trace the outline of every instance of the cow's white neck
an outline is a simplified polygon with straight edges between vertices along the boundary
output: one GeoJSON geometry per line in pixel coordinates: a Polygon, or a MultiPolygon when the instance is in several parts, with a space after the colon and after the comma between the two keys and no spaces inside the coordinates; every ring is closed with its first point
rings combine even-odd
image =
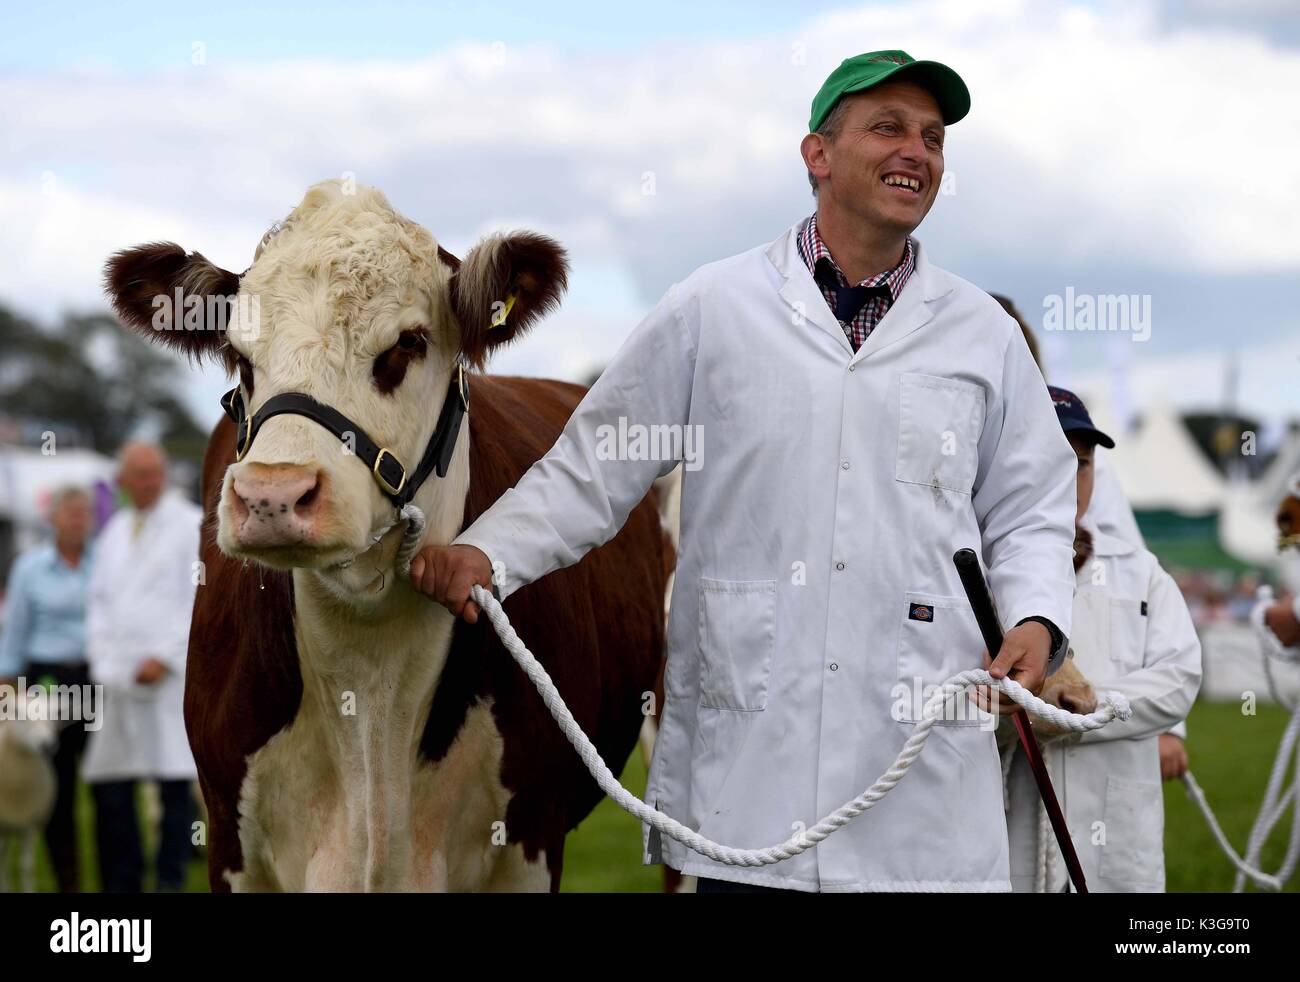
{"type": "MultiPolygon", "coordinates": [[[[403,530],[401,524],[344,570],[295,569],[295,630],[303,682],[302,714],[325,736],[320,749],[345,798],[340,811],[346,848],[334,852],[332,863],[356,864],[351,868],[320,871],[323,882],[351,882],[357,890],[401,890],[412,885],[411,798],[421,736],[449,650],[455,621],[445,609],[417,593],[392,567],[403,530]]],[[[415,499],[426,516],[426,543],[447,543],[459,532],[469,485],[469,435],[466,421],[446,478],[431,478],[415,499]]]]}

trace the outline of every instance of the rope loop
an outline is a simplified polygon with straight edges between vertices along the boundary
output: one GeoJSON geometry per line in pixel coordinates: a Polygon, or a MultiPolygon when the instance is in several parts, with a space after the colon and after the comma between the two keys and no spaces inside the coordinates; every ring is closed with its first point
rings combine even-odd
{"type": "Polygon", "coordinates": [[[770,865],[804,853],[880,801],[897,786],[921,752],[946,703],[975,685],[993,686],[1031,714],[1072,732],[1097,730],[1114,719],[1127,720],[1132,714],[1127,700],[1120,693],[1106,692],[1096,713],[1075,715],[1041,700],[1010,678],[994,679],[983,669],[960,671],[938,687],[924,707],[921,719],[915,726],[892,765],[870,787],[810,827],[771,847],[755,849],[739,849],[716,843],[647,804],[626,790],[600,757],[593,744],[577,724],[547,672],[518,637],[500,603],[487,589],[475,584],[470,595],[487,616],[508,652],[536,687],[544,703],[602,791],[618,805],[638,819],[709,859],[731,866],[754,867],[770,865]]]}

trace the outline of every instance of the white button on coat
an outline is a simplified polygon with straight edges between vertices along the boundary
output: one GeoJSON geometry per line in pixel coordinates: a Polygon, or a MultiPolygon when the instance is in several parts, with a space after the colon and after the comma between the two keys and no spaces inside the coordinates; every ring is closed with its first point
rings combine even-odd
{"type": "MultiPolygon", "coordinates": [[[[598,428],[626,423],[701,427],[703,467],[683,472],[680,553],[671,603],[665,706],[645,796],[649,802],[716,841],[742,848],[775,845],[861,792],[889,766],[912,728],[899,694],[981,664],[982,642],[950,557],[961,547],[981,552],[1005,628],[1030,615],[1046,616],[1069,635],[1076,462],[1018,327],[986,293],[930,264],[924,249],[901,295],[856,354],[795,249],[796,225],[771,244],[704,267],[673,288],[635,330],[576,410],[556,446],[460,537],[504,565],[503,597],[612,537],[655,478],[673,469],[674,461],[601,460],[598,428]],[[936,613],[929,621],[909,620],[909,601],[930,604],[936,613]]],[[[725,868],[644,827],[647,862],[662,861],[687,873],[807,891],[1010,890],[999,762],[992,733],[974,718],[937,725],[921,757],[887,799],[809,852],[769,867],[725,868]]]]}

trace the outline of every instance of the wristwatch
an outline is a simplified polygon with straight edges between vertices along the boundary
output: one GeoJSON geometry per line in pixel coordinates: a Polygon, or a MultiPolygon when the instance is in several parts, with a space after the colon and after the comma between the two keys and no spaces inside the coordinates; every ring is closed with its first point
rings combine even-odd
{"type": "Polygon", "coordinates": [[[1047,674],[1052,674],[1063,663],[1066,653],[1068,640],[1052,621],[1042,616],[1034,615],[1022,619],[1016,626],[1032,621],[1043,624],[1048,630],[1051,638],[1047,674]]]}

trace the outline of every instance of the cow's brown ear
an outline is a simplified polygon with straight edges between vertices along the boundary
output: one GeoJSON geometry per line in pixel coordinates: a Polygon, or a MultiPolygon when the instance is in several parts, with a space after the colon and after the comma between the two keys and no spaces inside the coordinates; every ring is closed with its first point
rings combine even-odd
{"type": "Polygon", "coordinates": [[[230,314],[240,283],[239,275],[217,267],[199,253],[188,254],[175,243],[151,243],[115,253],[105,264],[105,288],[120,319],[148,339],[173,347],[196,359],[206,355],[222,357],[226,344],[224,330],[230,314]]]}
{"type": "Polygon", "coordinates": [[[451,303],[461,327],[461,354],[470,364],[481,368],[492,350],[499,345],[513,340],[558,304],[567,283],[567,260],[563,248],[551,238],[531,232],[515,232],[489,237],[474,247],[455,271],[450,281],[451,303]]]}

